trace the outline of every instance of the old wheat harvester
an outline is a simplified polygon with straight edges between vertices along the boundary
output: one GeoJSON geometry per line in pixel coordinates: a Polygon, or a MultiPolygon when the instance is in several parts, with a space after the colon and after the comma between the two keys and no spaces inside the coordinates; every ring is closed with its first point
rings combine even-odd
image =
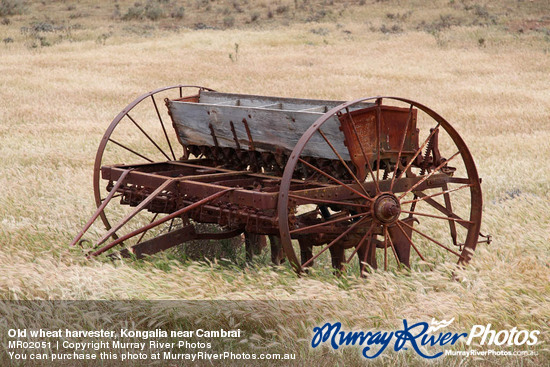
{"type": "Polygon", "coordinates": [[[86,254],[91,257],[103,254],[143,257],[195,239],[222,239],[245,235],[256,239],[269,235],[274,262],[284,255],[298,273],[313,264],[318,257],[329,253],[334,267],[340,270],[357,255],[361,270],[368,264],[372,267],[410,266],[451,261],[466,264],[471,257],[479,241],[482,212],[482,195],[477,170],[467,146],[453,127],[436,112],[414,101],[393,97],[364,98],[348,102],[222,93],[203,87],[179,85],[156,90],[139,97],[118,114],[103,136],[95,160],[93,183],[97,210],[71,244],[77,244],[99,216],[106,228],[86,254]],[[216,223],[222,231],[203,231],[198,223],[216,223]]]}

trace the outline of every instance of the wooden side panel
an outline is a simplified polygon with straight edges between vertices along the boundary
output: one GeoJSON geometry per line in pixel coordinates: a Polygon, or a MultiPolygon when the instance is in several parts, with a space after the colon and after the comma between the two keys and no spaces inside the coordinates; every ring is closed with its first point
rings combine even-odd
{"type": "MultiPolygon", "coordinates": [[[[297,110],[287,110],[229,105],[221,105],[172,101],[167,102],[173,123],[182,145],[204,145],[215,146],[217,141],[218,146],[236,148],[231,125],[233,124],[237,138],[242,149],[249,149],[253,145],[255,150],[276,152],[278,148],[288,152],[292,151],[302,135],[323,113],[319,112],[301,112],[297,110]],[[249,139],[246,126],[247,124],[253,143],[249,139]],[[216,140],[212,135],[213,130],[216,140]]],[[[344,142],[344,135],[340,129],[339,120],[335,117],[323,124],[322,130],[344,159],[349,159],[349,154],[344,142]]],[[[338,159],[319,134],[315,134],[306,146],[302,155],[332,159],[338,159]]]]}

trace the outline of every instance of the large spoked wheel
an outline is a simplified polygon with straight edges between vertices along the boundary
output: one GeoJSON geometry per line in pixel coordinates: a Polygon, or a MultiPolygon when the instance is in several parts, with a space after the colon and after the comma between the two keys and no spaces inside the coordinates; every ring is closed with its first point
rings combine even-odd
{"type": "MultiPolygon", "coordinates": [[[[212,90],[204,87],[187,85],[178,85],[158,89],[142,95],[133,101],[116,116],[107,129],[98,148],[95,160],[93,178],[94,196],[98,209],[108,195],[108,190],[112,185],[101,179],[101,167],[109,165],[134,164],[176,161],[181,159],[185,154],[172,127],[171,119],[164,104],[164,98],[175,99],[197,94],[202,90],[212,90]]],[[[126,206],[110,204],[100,213],[100,217],[107,231],[133,208],[126,206]]],[[[127,231],[135,229],[159,219],[163,215],[155,214],[144,210],[124,227],[127,231]]],[[[150,231],[142,236],[138,236],[138,243],[146,238],[170,231],[181,225],[172,220],[165,226],[150,231]]],[[[115,232],[113,239],[118,237],[115,232]]]]}
{"type": "Polygon", "coordinates": [[[364,275],[369,268],[430,268],[445,261],[465,264],[470,260],[478,242],[482,213],[482,197],[479,177],[472,157],[466,145],[455,129],[436,112],[414,101],[393,97],[372,97],[345,103],[330,110],[316,121],[303,135],[291,153],[283,174],[279,195],[278,208],[281,242],[287,257],[298,273],[315,263],[330,263],[339,271],[356,266],[351,261],[357,254],[360,274],[364,275]],[[319,150],[320,145],[324,147],[327,156],[331,156],[332,164],[320,167],[317,159],[309,153],[319,150]],[[322,189],[299,189],[301,182],[305,188],[322,187],[322,189]],[[298,248],[301,256],[300,261],[295,253],[298,248]]]}

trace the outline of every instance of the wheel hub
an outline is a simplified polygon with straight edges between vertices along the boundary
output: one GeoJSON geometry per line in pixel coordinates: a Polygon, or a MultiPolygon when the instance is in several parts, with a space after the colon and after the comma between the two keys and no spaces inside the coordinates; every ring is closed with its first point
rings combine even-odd
{"type": "Polygon", "coordinates": [[[401,207],[399,201],[395,195],[388,193],[383,193],[376,198],[373,207],[373,214],[375,218],[379,221],[383,223],[392,223],[396,221],[401,213],[401,207]]]}

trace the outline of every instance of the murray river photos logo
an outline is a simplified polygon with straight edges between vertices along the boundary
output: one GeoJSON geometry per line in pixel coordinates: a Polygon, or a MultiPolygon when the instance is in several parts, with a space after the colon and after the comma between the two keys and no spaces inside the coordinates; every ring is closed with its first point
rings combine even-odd
{"type": "Polygon", "coordinates": [[[322,326],[313,327],[312,348],[316,348],[322,344],[326,344],[336,350],[342,347],[351,346],[362,346],[361,353],[364,358],[371,359],[378,357],[389,347],[397,352],[411,348],[420,356],[427,359],[433,359],[441,356],[445,353],[439,349],[442,347],[455,345],[462,337],[467,345],[477,341],[480,345],[488,345],[507,346],[533,345],[538,342],[539,330],[528,331],[515,329],[495,331],[491,328],[491,324],[483,325],[474,325],[469,333],[457,333],[440,331],[449,326],[454,320],[454,318],[448,321],[444,320],[438,321],[433,318],[431,324],[420,322],[412,324],[403,318],[403,328],[395,331],[344,331],[340,322],[331,323],[327,322],[322,326]]]}

